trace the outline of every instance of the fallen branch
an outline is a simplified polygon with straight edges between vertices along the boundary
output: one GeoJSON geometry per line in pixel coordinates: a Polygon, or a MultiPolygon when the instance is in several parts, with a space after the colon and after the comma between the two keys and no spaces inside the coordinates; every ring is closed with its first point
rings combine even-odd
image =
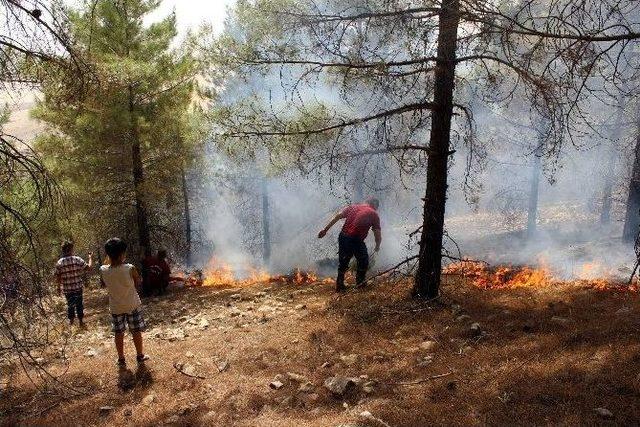
{"type": "Polygon", "coordinates": [[[415,385],[431,381],[432,380],[441,378],[446,377],[452,375],[455,371],[451,371],[443,374],[436,375],[422,379],[408,382],[394,382],[390,384],[405,386],[414,385],[415,385]]]}
{"type": "Polygon", "coordinates": [[[392,267],[384,271],[380,272],[369,278],[364,282],[366,283],[375,279],[379,277],[387,274],[396,270],[403,265],[412,261],[418,258],[418,255],[416,255],[406,259],[392,267]]]}

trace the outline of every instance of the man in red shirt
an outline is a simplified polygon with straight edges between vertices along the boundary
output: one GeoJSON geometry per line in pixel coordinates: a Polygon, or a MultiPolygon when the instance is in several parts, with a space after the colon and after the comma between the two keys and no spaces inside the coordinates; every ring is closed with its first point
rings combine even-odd
{"type": "Polygon", "coordinates": [[[369,263],[369,257],[366,245],[364,241],[368,234],[370,228],[374,230],[375,242],[375,252],[379,251],[382,238],[380,220],[377,211],[380,202],[374,198],[368,198],[364,204],[350,205],[334,216],[324,229],[319,232],[318,237],[323,238],[332,226],[340,220],[346,219],[338,239],[339,247],[339,263],[336,284],[336,290],[340,292],[345,290],[344,279],[351,258],[355,256],[357,263],[356,286],[360,285],[364,282],[369,263]]]}

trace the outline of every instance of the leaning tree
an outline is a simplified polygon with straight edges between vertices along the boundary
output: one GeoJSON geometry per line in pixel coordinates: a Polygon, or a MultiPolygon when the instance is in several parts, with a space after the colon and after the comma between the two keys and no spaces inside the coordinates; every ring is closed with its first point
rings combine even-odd
{"type": "Polygon", "coordinates": [[[634,15],[639,5],[629,0],[603,4],[598,1],[573,2],[568,0],[522,1],[429,0],[413,4],[402,1],[353,0],[347,1],[279,0],[240,1],[234,13],[241,24],[224,36],[212,48],[218,65],[222,64],[251,80],[268,75],[260,103],[249,97],[226,105],[218,118],[224,130],[221,135],[268,146],[272,150],[294,151],[297,162],[322,161],[331,164],[338,158],[392,154],[402,165],[411,162],[422,167],[426,178],[414,290],[414,295],[430,299],[439,295],[445,215],[450,161],[457,150],[464,150],[470,159],[483,148],[475,138],[471,104],[478,102],[507,104],[517,94],[527,96],[535,113],[545,120],[544,151],[548,156],[559,153],[563,141],[575,142],[589,130],[588,114],[581,104],[600,90],[593,81],[617,83],[621,61],[633,67],[633,60],[623,55],[639,36],[638,26],[627,18],[634,15]],[[354,134],[365,129],[375,136],[366,145],[353,145],[354,134]],[[280,90],[268,84],[275,72],[279,77],[280,90]]]}

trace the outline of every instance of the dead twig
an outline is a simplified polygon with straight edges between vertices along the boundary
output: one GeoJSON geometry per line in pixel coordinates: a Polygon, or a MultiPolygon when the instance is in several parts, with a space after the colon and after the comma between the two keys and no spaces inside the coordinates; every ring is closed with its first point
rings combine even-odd
{"type": "Polygon", "coordinates": [[[366,280],[365,283],[369,282],[379,277],[387,274],[396,270],[400,267],[418,258],[418,255],[416,255],[406,259],[392,267],[388,269],[378,273],[371,277],[366,280]]]}
{"type": "Polygon", "coordinates": [[[455,371],[451,371],[446,373],[433,376],[418,380],[406,382],[396,382],[390,383],[394,385],[406,386],[415,385],[427,382],[452,375],[455,371]]]}

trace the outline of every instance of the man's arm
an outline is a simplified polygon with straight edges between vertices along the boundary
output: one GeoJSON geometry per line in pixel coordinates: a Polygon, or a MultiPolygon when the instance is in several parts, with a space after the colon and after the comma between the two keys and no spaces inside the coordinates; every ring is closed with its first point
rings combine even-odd
{"type": "Polygon", "coordinates": [[[323,238],[332,227],[340,220],[346,218],[346,214],[345,214],[344,210],[336,214],[326,226],[325,228],[318,233],[318,238],[323,238]]]}
{"type": "Polygon", "coordinates": [[[375,229],[373,229],[373,231],[375,239],[375,249],[374,249],[377,253],[380,249],[381,242],[382,240],[381,229],[377,228],[375,229]]]}
{"type": "Polygon", "coordinates": [[[89,252],[88,257],[88,264],[86,265],[86,269],[89,270],[93,267],[93,252],[89,252]]]}

